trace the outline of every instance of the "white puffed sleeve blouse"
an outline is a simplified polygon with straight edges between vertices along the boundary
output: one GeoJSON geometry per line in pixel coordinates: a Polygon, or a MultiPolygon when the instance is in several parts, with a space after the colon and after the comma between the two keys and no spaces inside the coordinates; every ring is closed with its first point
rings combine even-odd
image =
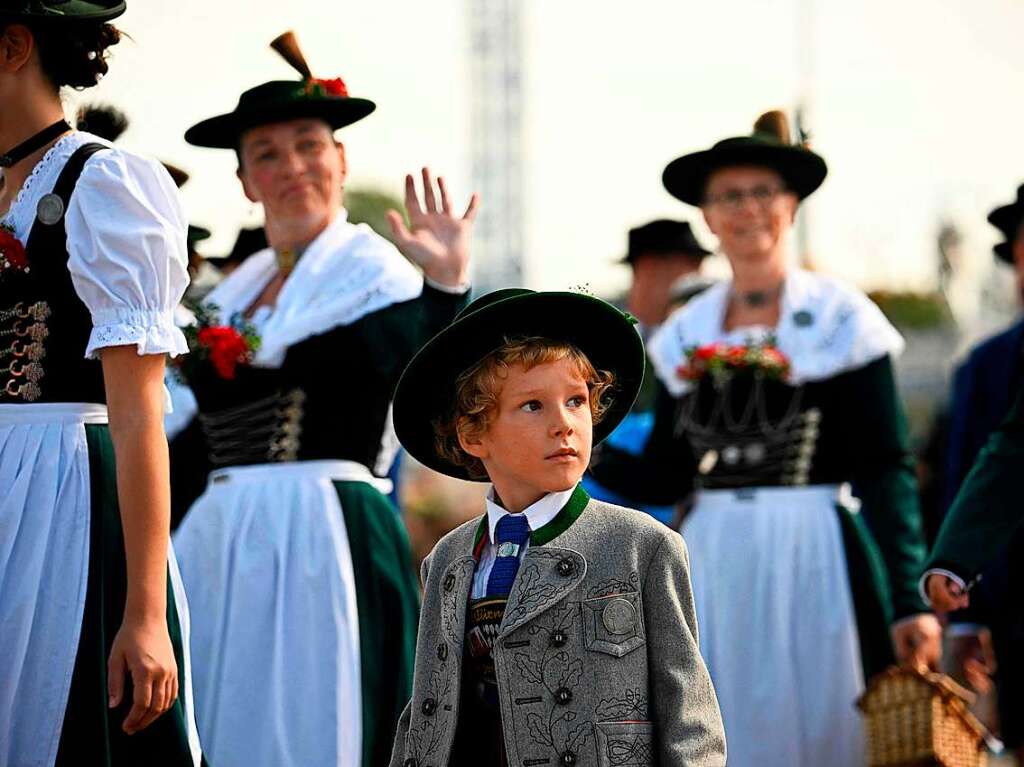
{"type": "Polygon", "coordinates": [[[91,313],[93,327],[84,355],[93,358],[99,348],[135,344],[140,355],[165,353],[174,356],[188,351],[184,336],[172,317],[188,285],[186,236],[187,222],[175,186],[166,170],[157,162],[123,150],[93,135],[78,131],[62,138],[39,162],[3,220],[27,244],[39,199],[51,191],[68,159],[82,145],[93,141],[111,147],[92,155],[86,163],[65,213],[69,271],[77,294],[91,313]]]}

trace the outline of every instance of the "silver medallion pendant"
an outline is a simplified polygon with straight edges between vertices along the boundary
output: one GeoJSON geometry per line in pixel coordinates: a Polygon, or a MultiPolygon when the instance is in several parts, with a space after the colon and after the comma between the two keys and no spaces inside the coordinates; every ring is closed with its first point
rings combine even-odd
{"type": "Polygon", "coordinates": [[[65,209],[63,201],[57,194],[50,193],[43,196],[39,201],[37,205],[37,219],[42,223],[46,225],[53,225],[59,222],[64,215],[65,209]]]}

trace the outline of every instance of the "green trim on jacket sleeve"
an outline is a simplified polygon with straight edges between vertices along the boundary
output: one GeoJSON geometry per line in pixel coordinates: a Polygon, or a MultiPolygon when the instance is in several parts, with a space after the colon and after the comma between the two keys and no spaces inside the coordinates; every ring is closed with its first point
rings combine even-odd
{"type": "Polygon", "coordinates": [[[988,564],[997,557],[1024,520],[1024,508],[1021,501],[1020,472],[1024,471],[1024,390],[1021,391],[1012,410],[999,429],[993,432],[963,484],[938,533],[935,545],[926,569],[939,568],[950,570],[969,582],[988,564]]]}

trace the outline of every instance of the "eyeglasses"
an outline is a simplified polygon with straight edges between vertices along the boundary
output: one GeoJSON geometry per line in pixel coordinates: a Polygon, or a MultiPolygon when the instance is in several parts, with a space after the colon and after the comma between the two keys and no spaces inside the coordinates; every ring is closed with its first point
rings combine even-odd
{"type": "Polygon", "coordinates": [[[719,205],[731,211],[737,211],[741,209],[745,200],[749,198],[755,202],[759,207],[766,208],[781,194],[788,190],[782,185],[758,185],[746,190],[740,189],[730,189],[722,193],[705,196],[704,203],[710,205],[719,205]]]}

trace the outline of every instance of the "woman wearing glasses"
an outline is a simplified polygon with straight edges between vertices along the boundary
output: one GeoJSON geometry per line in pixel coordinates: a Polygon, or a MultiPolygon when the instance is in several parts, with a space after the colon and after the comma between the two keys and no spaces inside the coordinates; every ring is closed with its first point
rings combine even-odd
{"type": "Polygon", "coordinates": [[[654,432],[640,461],[605,448],[593,466],[597,479],[650,503],[672,503],[693,493],[694,504],[682,527],[690,551],[703,652],[720,698],[732,766],[862,765],[862,727],[854,706],[868,676],[893,661],[933,662],[938,656],[939,625],[917,595],[916,581],[925,551],[902,411],[894,383],[892,359],[904,346],[900,336],[865,295],[838,281],[789,266],[787,243],[800,202],[821,186],[827,171],[824,159],[804,147],[790,145],[785,115],[772,112],[758,120],[753,135],[726,139],[707,150],[682,156],[668,165],[662,178],[670,194],[700,209],[732,268],[732,280],[715,285],[670,318],[648,346],[661,387],[654,432]]]}

